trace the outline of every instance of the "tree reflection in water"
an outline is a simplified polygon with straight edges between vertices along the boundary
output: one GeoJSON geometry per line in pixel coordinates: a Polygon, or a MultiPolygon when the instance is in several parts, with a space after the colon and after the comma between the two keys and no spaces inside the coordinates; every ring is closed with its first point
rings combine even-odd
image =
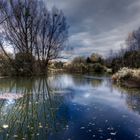
{"type": "MultiPolygon", "coordinates": [[[[56,98],[53,93],[53,90],[49,88],[48,84],[47,79],[39,79],[37,80],[32,79],[28,80],[24,80],[23,84],[22,81],[18,79],[16,83],[14,80],[6,83],[6,86],[2,85],[0,88],[3,93],[6,91],[16,93],[18,94],[21,93],[23,94],[23,97],[17,100],[13,99],[9,99],[9,100],[4,99],[0,100],[0,124],[1,128],[0,129],[0,139],[9,139],[13,138],[22,139],[47,139],[48,135],[49,135],[54,132],[57,132],[65,127],[67,123],[67,118],[64,117],[68,115],[64,115],[60,117],[59,112],[60,114],[59,109],[64,100],[62,96],[56,98]]],[[[66,111],[66,109],[64,106],[61,111],[63,112],[63,115],[66,111]]]]}
{"type": "Polygon", "coordinates": [[[127,105],[129,109],[133,111],[138,113],[139,115],[140,113],[140,90],[138,89],[132,89],[134,88],[131,89],[123,87],[121,87],[113,85],[114,87],[114,88],[118,89],[121,93],[123,95],[126,97],[125,100],[127,105]]]}

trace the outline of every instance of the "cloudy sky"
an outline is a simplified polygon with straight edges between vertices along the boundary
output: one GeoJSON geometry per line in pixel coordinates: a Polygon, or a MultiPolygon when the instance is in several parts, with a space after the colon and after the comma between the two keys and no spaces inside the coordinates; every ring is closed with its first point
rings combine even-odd
{"type": "Polygon", "coordinates": [[[120,47],[121,46],[125,46],[124,43],[127,36],[130,32],[136,29],[140,26],[140,0],[45,0],[49,7],[56,6],[57,8],[62,9],[67,18],[68,24],[70,25],[69,34],[69,38],[68,45],[74,48],[72,52],[71,57],[82,55],[86,56],[91,54],[92,52],[96,52],[101,54],[105,56],[108,54],[111,49],[115,51],[117,51],[120,47]]]}

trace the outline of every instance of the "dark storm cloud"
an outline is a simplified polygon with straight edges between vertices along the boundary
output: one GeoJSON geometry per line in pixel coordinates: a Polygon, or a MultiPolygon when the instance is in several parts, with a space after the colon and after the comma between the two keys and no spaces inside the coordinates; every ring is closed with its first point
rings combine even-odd
{"type": "Polygon", "coordinates": [[[112,49],[116,50],[120,48],[120,44],[124,44],[124,41],[127,36],[128,33],[140,26],[140,21],[139,17],[140,11],[140,1],[138,0],[46,0],[48,5],[48,7],[50,7],[54,5],[59,8],[62,9],[67,17],[69,25],[70,25],[70,32],[69,45],[73,46],[74,48],[74,52],[73,50],[74,55],[88,55],[92,53],[90,52],[97,52],[105,55],[110,51],[108,50],[112,49]]]}

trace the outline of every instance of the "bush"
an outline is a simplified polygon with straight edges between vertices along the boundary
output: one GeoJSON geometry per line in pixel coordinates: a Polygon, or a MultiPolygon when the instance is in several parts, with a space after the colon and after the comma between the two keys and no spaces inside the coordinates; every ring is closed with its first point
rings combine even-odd
{"type": "MultiPolygon", "coordinates": [[[[2,53],[0,53],[0,75],[5,76],[9,76],[13,74],[14,72],[13,65],[11,65],[10,60],[2,53]]],[[[12,59],[12,58],[11,57],[11,59],[12,59]]]]}
{"type": "Polygon", "coordinates": [[[94,65],[93,63],[93,71],[97,73],[101,73],[104,72],[105,69],[104,66],[99,63],[95,63],[94,65]]]}
{"type": "Polygon", "coordinates": [[[35,59],[31,54],[21,53],[17,53],[15,57],[15,63],[16,75],[32,75],[34,70],[33,67],[34,67],[34,63],[35,59]]]}
{"type": "Polygon", "coordinates": [[[125,67],[125,68],[120,69],[117,73],[112,76],[113,81],[118,82],[120,83],[124,81],[131,80],[139,81],[140,83],[140,69],[130,69],[125,67]]]}

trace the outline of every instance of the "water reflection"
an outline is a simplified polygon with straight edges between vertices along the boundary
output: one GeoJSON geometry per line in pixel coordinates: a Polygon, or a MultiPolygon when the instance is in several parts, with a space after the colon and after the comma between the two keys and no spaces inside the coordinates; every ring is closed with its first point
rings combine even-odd
{"type": "Polygon", "coordinates": [[[122,87],[117,87],[114,85],[113,85],[115,89],[117,89],[122,93],[120,94],[126,95],[125,101],[128,107],[128,108],[137,113],[140,114],[140,91],[137,89],[129,89],[122,87]]]}
{"type": "Polygon", "coordinates": [[[0,81],[0,140],[11,139],[24,139],[28,140],[32,139],[51,140],[74,140],[81,139],[79,140],[106,139],[128,139],[126,140],[139,139],[140,137],[140,91],[136,90],[128,91],[128,90],[119,88],[112,85],[110,78],[106,77],[78,76],[76,75],[61,74],[63,75],[56,75],[45,78],[40,77],[36,78],[2,79],[0,81]]]}
{"type": "MultiPolygon", "coordinates": [[[[21,79],[18,79],[16,83],[13,79],[9,83],[8,81],[6,87],[5,85],[4,87],[2,83],[1,91],[4,94],[8,94],[3,92],[11,92],[11,94],[16,93],[18,94],[21,93],[24,95],[21,99],[15,100],[17,99],[1,99],[0,102],[0,119],[1,117],[0,124],[1,127],[0,132],[1,130],[0,138],[3,139],[9,139],[13,138],[22,139],[35,139],[39,138],[40,139],[47,138],[49,133],[50,134],[66,127],[67,121],[65,117],[66,115],[60,117],[58,113],[58,109],[62,104],[64,99],[63,98],[59,98],[59,96],[55,97],[49,88],[46,79],[29,80],[29,82],[26,78],[25,80],[22,84],[21,79]]],[[[65,112],[65,108],[62,108],[61,111],[65,112]]]]}

